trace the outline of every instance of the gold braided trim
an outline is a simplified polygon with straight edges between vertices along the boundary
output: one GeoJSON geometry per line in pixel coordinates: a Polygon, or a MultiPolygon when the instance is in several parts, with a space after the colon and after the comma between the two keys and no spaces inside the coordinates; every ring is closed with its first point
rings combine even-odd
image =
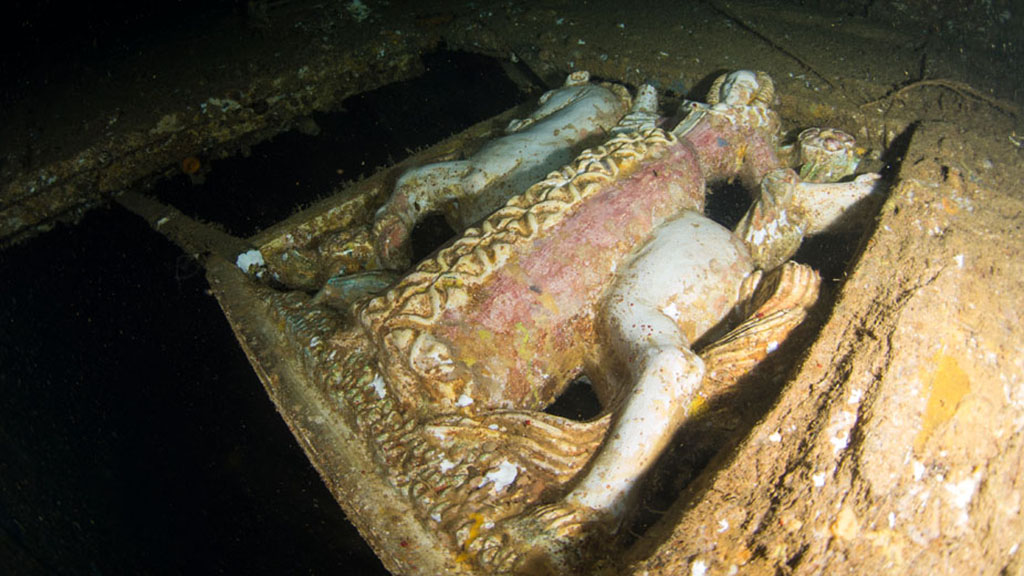
{"type": "Polygon", "coordinates": [[[776,112],[768,108],[760,106],[731,106],[724,108],[708,108],[703,111],[712,118],[712,122],[726,122],[730,125],[742,129],[751,129],[760,131],[768,141],[774,143],[777,139],[781,123],[776,112]]]}
{"type": "Polygon", "coordinates": [[[361,325],[382,341],[388,332],[398,331],[388,339],[402,348],[414,341],[418,332],[436,322],[444,310],[461,306],[467,301],[470,288],[485,281],[490,274],[504,265],[518,244],[529,241],[564,220],[574,208],[615,179],[629,175],[643,162],[677,141],[675,135],[656,128],[644,132],[618,135],[599,147],[583,151],[574,162],[551,174],[521,194],[513,197],[479,226],[467,230],[454,244],[416,266],[403,280],[382,295],[367,302],[359,313],[361,325]]]}

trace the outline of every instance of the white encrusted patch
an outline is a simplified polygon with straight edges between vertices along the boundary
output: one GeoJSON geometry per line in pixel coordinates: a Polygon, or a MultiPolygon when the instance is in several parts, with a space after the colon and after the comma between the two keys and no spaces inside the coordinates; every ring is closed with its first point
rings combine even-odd
{"type": "Polygon", "coordinates": [[[832,417],[832,421],[829,427],[829,439],[832,445],[834,454],[838,454],[848,447],[850,438],[850,432],[857,421],[857,415],[848,411],[841,411],[832,417]]]}
{"type": "Polygon", "coordinates": [[[981,470],[976,470],[972,475],[959,482],[947,482],[944,486],[946,490],[950,504],[960,511],[957,520],[957,524],[961,526],[966,525],[969,519],[968,514],[968,508],[975,495],[981,479],[981,470]]]}
{"type": "Polygon", "coordinates": [[[377,374],[371,383],[375,391],[379,398],[384,399],[387,394],[386,384],[380,374],[377,374]]]}
{"type": "Polygon", "coordinates": [[[484,483],[480,486],[489,482],[493,483],[495,492],[501,492],[517,478],[519,469],[516,465],[507,461],[503,461],[496,469],[492,470],[485,475],[484,483]]]}
{"type": "Polygon", "coordinates": [[[251,267],[255,266],[258,268],[262,268],[265,264],[265,262],[261,252],[255,248],[238,255],[236,261],[236,266],[244,272],[249,273],[251,267]]]}

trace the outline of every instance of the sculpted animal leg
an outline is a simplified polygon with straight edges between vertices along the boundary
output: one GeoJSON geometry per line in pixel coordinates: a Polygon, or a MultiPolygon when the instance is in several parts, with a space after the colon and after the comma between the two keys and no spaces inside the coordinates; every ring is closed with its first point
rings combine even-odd
{"type": "Polygon", "coordinates": [[[607,364],[600,367],[614,415],[604,441],[576,484],[564,498],[503,522],[497,529],[473,542],[469,549],[496,571],[517,569],[525,573],[562,573],[573,566],[588,544],[599,540],[598,536],[621,522],[640,479],[659,456],[687,414],[704,377],[704,362],[690,349],[690,343],[724,318],[735,305],[744,279],[753,269],[742,243],[726,229],[695,212],[686,212],[660,227],[622,271],[604,299],[598,329],[608,352],[607,364]]]}
{"type": "Polygon", "coordinates": [[[689,343],[723,318],[733,308],[742,280],[752,270],[741,246],[726,229],[691,211],[663,226],[624,271],[605,300],[603,333],[610,353],[625,365],[628,381],[622,384],[621,403],[605,441],[584,477],[566,497],[567,501],[619,521],[625,512],[633,489],[646,470],[653,464],[687,415],[705,372],[704,362],[692,351],[689,343]]]}
{"type": "MultiPolygon", "coordinates": [[[[622,518],[627,509],[633,489],[638,481],[660,455],[673,434],[688,413],[692,398],[704,377],[704,363],[681,338],[672,343],[667,339],[658,338],[662,343],[649,346],[642,353],[642,358],[634,362],[636,386],[626,398],[611,430],[583,480],[567,496],[567,502],[596,511],[617,521],[622,518]]],[[[673,321],[664,315],[657,319],[654,308],[643,310],[634,310],[644,315],[647,326],[658,332],[678,331],[673,321]]]]}
{"type": "Polygon", "coordinates": [[[376,252],[384,268],[405,269],[410,265],[408,240],[414,226],[423,216],[450,201],[464,195],[464,179],[473,166],[467,161],[451,161],[423,166],[410,170],[399,179],[390,200],[376,215],[373,235],[376,239],[376,252]]]}
{"type": "Polygon", "coordinates": [[[793,169],[778,169],[767,174],[762,181],[760,193],[736,228],[735,234],[744,240],[758,269],[769,270],[776,268],[795,254],[805,236],[841,227],[845,223],[858,221],[868,203],[862,202],[874,194],[879,178],[878,174],[864,174],[849,182],[803,182],[793,169]]]}
{"type": "Polygon", "coordinates": [[[644,84],[639,87],[630,110],[611,131],[612,135],[649,130],[656,127],[660,118],[658,114],[658,96],[655,88],[649,84],[644,84]]]}

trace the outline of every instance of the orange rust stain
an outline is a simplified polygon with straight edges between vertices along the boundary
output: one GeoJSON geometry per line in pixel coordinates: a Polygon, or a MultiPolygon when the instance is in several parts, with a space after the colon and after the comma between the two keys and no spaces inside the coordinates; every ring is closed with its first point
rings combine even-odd
{"type": "Polygon", "coordinates": [[[942,204],[944,211],[951,215],[955,214],[960,210],[954,203],[950,202],[948,198],[942,197],[942,204]]]}
{"type": "Polygon", "coordinates": [[[196,156],[188,156],[181,161],[181,168],[182,172],[188,175],[193,175],[197,173],[201,167],[201,161],[196,156]]]}
{"type": "Polygon", "coordinates": [[[956,360],[951,356],[941,352],[935,355],[934,364],[935,368],[925,380],[928,392],[928,399],[921,428],[915,439],[914,447],[916,451],[920,452],[925,443],[937,427],[951,419],[955,413],[960,401],[970,390],[970,381],[967,375],[959,366],[956,360]]]}

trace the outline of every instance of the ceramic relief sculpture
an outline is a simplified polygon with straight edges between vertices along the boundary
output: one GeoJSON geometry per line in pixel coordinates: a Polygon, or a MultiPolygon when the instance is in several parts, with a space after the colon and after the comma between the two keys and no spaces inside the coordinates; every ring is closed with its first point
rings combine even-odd
{"type": "MultiPolygon", "coordinates": [[[[730,385],[775,351],[816,301],[820,279],[813,269],[789,260],[805,237],[851,220],[858,202],[874,192],[878,175],[851,176],[858,162],[852,138],[836,130],[805,130],[793,155],[799,174],[779,160],[780,122],[772,108],[773,83],[766,74],[740,70],[717,79],[706,103],[685,102],[682,122],[659,116],[656,91],[644,85],[631,102],[621,89],[594,85],[578,74],[547,96],[537,113],[464,160],[419,166],[404,174],[372,222],[347,230],[322,231],[361,245],[362,272],[338,274],[319,292],[283,289],[267,277],[289,278],[287,259],[279,258],[261,281],[253,277],[262,267],[247,265],[250,298],[267,317],[265,335],[235,327],[269,390],[292,378],[303,381],[351,435],[342,438],[370,456],[357,473],[379,481],[374,488],[339,479],[348,514],[382,555],[407,558],[390,564],[412,572],[426,569],[387,532],[386,524],[371,513],[382,499],[411,511],[405,521],[436,547],[418,554],[439,556],[446,569],[471,573],[570,572],[588,565],[596,542],[618,530],[635,505],[640,484],[683,422],[711,391],[730,385]],[[736,180],[751,192],[751,207],[734,231],[703,215],[708,184],[736,180]],[[408,233],[425,213],[446,211],[460,235],[420,263],[408,262],[408,233]],[[583,422],[544,413],[575,378],[587,377],[604,409],[598,418],[583,422]],[[260,337],[273,342],[283,359],[257,358],[260,337]],[[572,156],[576,144],[597,132],[608,134],[601,143],[572,156]]],[[[292,424],[301,440],[305,427],[292,424]]]]}
{"type": "Polygon", "coordinates": [[[444,210],[453,228],[461,231],[489,215],[513,196],[571,160],[584,144],[598,144],[629,108],[630,97],[622,86],[590,83],[588,72],[580,71],[569,75],[562,87],[545,93],[540,99],[539,106],[528,118],[511,121],[504,136],[490,141],[468,158],[426,165],[408,171],[401,176],[390,199],[377,214],[375,236],[380,257],[388,265],[408,265],[408,236],[414,226],[426,213],[444,210]]]}

